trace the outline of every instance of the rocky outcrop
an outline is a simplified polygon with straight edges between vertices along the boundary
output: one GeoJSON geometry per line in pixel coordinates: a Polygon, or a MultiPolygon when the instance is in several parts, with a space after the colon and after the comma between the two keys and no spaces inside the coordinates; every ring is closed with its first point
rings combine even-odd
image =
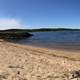
{"type": "Polygon", "coordinates": [[[29,38],[31,35],[32,37],[32,34],[25,32],[0,32],[0,39],[18,39],[29,38]]]}

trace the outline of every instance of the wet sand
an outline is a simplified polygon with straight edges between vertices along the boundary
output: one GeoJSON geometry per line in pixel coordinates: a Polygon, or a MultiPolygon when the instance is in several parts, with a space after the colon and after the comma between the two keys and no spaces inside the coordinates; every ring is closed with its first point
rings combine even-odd
{"type": "Polygon", "coordinates": [[[80,70],[80,51],[75,50],[70,51],[63,49],[54,49],[42,48],[26,45],[26,46],[24,45],[16,44],[3,41],[1,41],[0,44],[0,80],[74,80],[72,79],[77,80],[77,78],[70,78],[69,73],[71,71],[80,70]]]}

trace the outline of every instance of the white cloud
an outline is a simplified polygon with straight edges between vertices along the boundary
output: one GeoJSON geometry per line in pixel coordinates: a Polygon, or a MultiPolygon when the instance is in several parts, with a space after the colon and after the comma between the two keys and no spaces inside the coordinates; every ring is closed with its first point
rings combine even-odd
{"type": "Polygon", "coordinates": [[[24,28],[25,28],[21,23],[19,20],[13,19],[0,19],[0,29],[3,29],[1,30],[6,29],[14,29],[21,28],[19,29],[24,28]]]}

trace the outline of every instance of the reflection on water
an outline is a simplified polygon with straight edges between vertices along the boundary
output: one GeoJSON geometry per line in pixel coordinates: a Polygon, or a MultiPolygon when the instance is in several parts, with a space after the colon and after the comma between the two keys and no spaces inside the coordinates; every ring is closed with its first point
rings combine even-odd
{"type": "Polygon", "coordinates": [[[62,32],[35,32],[31,33],[35,36],[30,37],[30,38],[17,41],[17,42],[21,44],[25,44],[26,46],[26,44],[33,45],[42,46],[52,48],[56,47],[63,48],[77,48],[78,49],[79,48],[80,50],[80,32],[72,31],[74,32],[66,31],[68,32],[64,31],[62,32]]]}

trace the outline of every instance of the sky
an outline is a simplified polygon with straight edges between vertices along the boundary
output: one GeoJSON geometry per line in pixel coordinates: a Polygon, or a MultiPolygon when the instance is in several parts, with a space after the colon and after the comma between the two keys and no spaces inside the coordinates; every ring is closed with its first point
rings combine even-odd
{"type": "Polygon", "coordinates": [[[80,0],[0,0],[0,29],[4,29],[17,28],[24,28],[28,29],[35,28],[80,28],[80,0]]]}

